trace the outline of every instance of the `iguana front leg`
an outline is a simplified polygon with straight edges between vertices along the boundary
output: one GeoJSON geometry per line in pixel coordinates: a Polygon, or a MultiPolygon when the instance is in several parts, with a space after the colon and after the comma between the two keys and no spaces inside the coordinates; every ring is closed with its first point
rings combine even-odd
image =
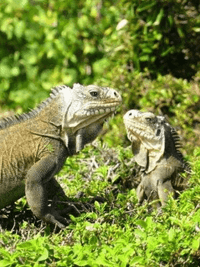
{"type": "MultiPolygon", "coordinates": [[[[53,176],[57,171],[57,159],[54,155],[50,155],[43,158],[34,164],[29,170],[27,174],[26,179],[25,191],[27,200],[33,213],[39,218],[49,223],[57,224],[59,228],[64,228],[67,221],[62,217],[54,210],[48,206],[48,186],[52,178],[53,180],[53,176]]],[[[56,192],[55,193],[56,196],[56,192]]]]}
{"type": "Polygon", "coordinates": [[[68,199],[63,189],[60,184],[59,184],[55,178],[53,178],[47,183],[46,188],[48,195],[48,200],[50,200],[54,201],[55,199],[55,198],[60,200],[63,201],[67,201],[68,199]]]}

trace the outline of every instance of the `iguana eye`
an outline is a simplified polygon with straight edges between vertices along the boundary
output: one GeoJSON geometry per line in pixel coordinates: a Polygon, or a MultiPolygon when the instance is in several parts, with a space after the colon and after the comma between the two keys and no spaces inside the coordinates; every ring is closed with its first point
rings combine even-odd
{"type": "Polygon", "coordinates": [[[147,122],[152,122],[153,121],[152,118],[148,117],[146,118],[145,118],[147,122]]]}
{"type": "Polygon", "coordinates": [[[161,132],[161,130],[159,129],[157,129],[156,134],[156,136],[159,136],[161,132]]]}
{"type": "Polygon", "coordinates": [[[91,91],[90,94],[91,96],[96,97],[98,96],[98,92],[96,91],[91,91]]]}

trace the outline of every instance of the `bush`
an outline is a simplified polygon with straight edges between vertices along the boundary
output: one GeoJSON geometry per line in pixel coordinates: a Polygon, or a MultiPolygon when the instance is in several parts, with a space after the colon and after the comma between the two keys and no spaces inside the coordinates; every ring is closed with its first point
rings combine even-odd
{"type": "Polygon", "coordinates": [[[199,68],[200,56],[199,44],[200,38],[200,12],[200,5],[195,1],[185,1],[173,0],[169,1],[159,0],[140,0],[130,1],[124,0],[118,2],[115,7],[117,10],[121,10],[117,26],[111,26],[108,35],[104,37],[105,47],[113,66],[119,68],[126,68],[130,73],[136,70],[143,72],[147,67],[150,72],[152,78],[156,78],[158,73],[164,75],[169,73],[176,77],[191,79],[195,74],[199,68]]]}
{"type": "MultiPolygon", "coordinates": [[[[144,72],[147,67],[150,77],[156,78],[158,73],[163,74],[171,73],[175,76],[189,79],[195,74],[199,67],[200,57],[199,48],[200,38],[199,33],[200,29],[199,4],[195,1],[185,1],[173,0],[169,1],[157,0],[128,1],[124,0],[116,2],[106,0],[102,2],[98,0],[76,1],[48,0],[43,1],[13,0],[2,0],[0,7],[0,55],[1,59],[0,66],[0,105],[8,105],[14,108],[21,106],[26,110],[47,97],[49,89],[54,85],[63,84],[71,85],[76,81],[84,84],[97,83],[97,79],[104,76],[107,86],[111,80],[120,79],[125,85],[134,81],[135,73],[144,72]]],[[[136,94],[131,89],[129,85],[129,94],[136,94]]]]}
{"type": "Polygon", "coordinates": [[[100,48],[104,31],[112,21],[112,13],[109,17],[103,16],[101,19],[100,8],[97,1],[64,1],[60,0],[56,1],[50,0],[51,1],[3,0],[0,6],[0,18],[1,22],[0,29],[0,55],[1,59],[0,66],[0,76],[1,80],[0,85],[0,106],[7,105],[14,107],[21,105],[25,111],[28,107],[33,106],[49,95],[47,93],[53,85],[66,84],[70,86],[75,82],[79,82],[85,84],[94,82],[94,78],[93,63],[95,62],[96,75],[98,75],[98,60],[103,58],[103,52],[100,48]]]}

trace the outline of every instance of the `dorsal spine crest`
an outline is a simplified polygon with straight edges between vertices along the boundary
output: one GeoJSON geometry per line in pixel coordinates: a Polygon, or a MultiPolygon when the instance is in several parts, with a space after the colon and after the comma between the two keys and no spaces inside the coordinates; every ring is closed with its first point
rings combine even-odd
{"type": "Polygon", "coordinates": [[[38,114],[39,114],[40,111],[50,103],[52,99],[53,99],[59,94],[62,89],[66,88],[68,87],[64,85],[62,86],[58,86],[51,89],[50,97],[49,97],[35,108],[36,109],[33,109],[27,113],[24,113],[20,115],[18,114],[7,117],[0,119],[0,129],[4,129],[11,126],[27,120],[28,119],[32,118],[38,114]]]}

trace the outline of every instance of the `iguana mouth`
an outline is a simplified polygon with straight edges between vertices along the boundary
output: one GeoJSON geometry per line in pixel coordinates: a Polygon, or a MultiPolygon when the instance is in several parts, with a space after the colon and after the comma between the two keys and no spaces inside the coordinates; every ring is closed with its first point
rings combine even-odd
{"type": "Polygon", "coordinates": [[[160,138],[159,136],[155,136],[154,132],[152,135],[152,131],[152,130],[145,127],[140,123],[135,123],[125,120],[127,121],[124,121],[127,132],[128,137],[130,141],[133,141],[141,138],[142,137],[148,140],[159,140],[160,138]],[[151,132],[149,131],[150,130],[151,130],[151,132]]]}
{"type": "Polygon", "coordinates": [[[104,104],[104,107],[96,107],[92,105],[89,109],[84,109],[79,111],[74,115],[79,118],[80,122],[73,130],[74,133],[80,129],[86,127],[91,124],[96,123],[103,124],[105,120],[110,117],[115,113],[118,106],[119,106],[120,102],[112,102],[114,103],[104,104]]]}
{"type": "Polygon", "coordinates": [[[100,107],[96,106],[100,103],[96,104],[98,103],[93,103],[93,104],[88,107],[90,108],[84,108],[80,111],[78,111],[76,115],[80,116],[78,117],[85,116],[83,117],[88,116],[95,115],[99,115],[103,114],[102,115],[106,113],[106,114],[114,112],[119,104],[121,103],[117,102],[114,102],[112,103],[104,104],[104,107],[100,107]]]}

